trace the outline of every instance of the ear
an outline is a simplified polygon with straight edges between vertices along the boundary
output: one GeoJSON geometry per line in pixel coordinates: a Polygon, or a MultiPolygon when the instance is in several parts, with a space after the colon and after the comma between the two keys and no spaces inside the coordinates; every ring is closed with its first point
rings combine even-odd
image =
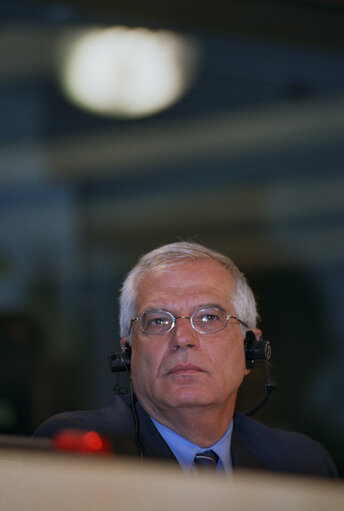
{"type": "MultiPolygon", "coordinates": [[[[248,329],[250,330],[254,333],[257,340],[259,340],[262,336],[262,330],[258,328],[252,328],[248,329]]],[[[251,373],[252,369],[249,369],[245,368],[245,376],[251,373]]]]}
{"type": "Polygon", "coordinates": [[[122,338],[120,341],[121,350],[124,352],[125,350],[125,346],[128,342],[130,344],[127,338],[122,338]]]}
{"type": "Polygon", "coordinates": [[[257,340],[259,340],[262,336],[262,330],[258,328],[251,328],[253,329],[249,329],[254,332],[255,335],[257,340]]]}

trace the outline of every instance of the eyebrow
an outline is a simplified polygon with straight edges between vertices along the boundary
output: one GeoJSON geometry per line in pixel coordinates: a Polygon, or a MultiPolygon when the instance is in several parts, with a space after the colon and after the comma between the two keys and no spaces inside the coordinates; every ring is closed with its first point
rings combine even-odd
{"type": "MultiPolygon", "coordinates": [[[[220,305],[218,303],[212,302],[208,302],[210,303],[199,304],[194,307],[193,310],[195,312],[199,310],[205,309],[216,308],[222,311],[227,313],[225,309],[220,305]]],[[[143,312],[147,312],[156,311],[161,310],[159,311],[164,311],[172,313],[174,315],[178,314],[178,313],[168,309],[168,308],[157,306],[156,307],[148,306],[149,307],[145,308],[143,312]]]]}
{"type": "Polygon", "coordinates": [[[225,310],[222,306],[217,303],[212,302],[210,303],[202,304],[198,305],[198,309],[216,308],[217,308],[225,312],[225,310]]]}

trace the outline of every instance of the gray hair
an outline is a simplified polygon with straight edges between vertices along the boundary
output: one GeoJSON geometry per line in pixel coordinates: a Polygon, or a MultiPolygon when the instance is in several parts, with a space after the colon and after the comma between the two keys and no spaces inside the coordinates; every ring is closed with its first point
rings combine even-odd
{"type": "Polygon", "coordinates": [[[234,279],[235,289],[235,293],[231,298],[231,302],[234,309],[235,313],[250,329],[255,327],[257,322],[258,317],[254,295],[246,280],[245,276],[239,270],[232,260],[218,252],[214,251],[196,243],[186,242],[177,242],[162,246],[142,256],[135,267],[129,272],[124,281],[121,289],[120,298],[120,332],[121,338],[125,338],[129,336],[131,320],[137,313],[136,309],[137,287],[139,281],[149,270],[160,268],[188,260],[211,259],[217,262],[227,269],[234,279]]]}

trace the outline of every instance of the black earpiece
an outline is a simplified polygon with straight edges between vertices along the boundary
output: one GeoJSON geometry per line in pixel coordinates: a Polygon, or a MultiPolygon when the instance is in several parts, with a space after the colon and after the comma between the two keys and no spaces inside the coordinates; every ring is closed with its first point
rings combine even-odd
{"type": "Polygon", "coordinates": [[[271,346],[270,342],[263,339],[262,336],[258,341],[253,331],[248,330],[245,335],[244,342],[244,346],[246,361],[246,365],[247,369],[252,369],[254,366],[255,360],[269,360],[271,356],[271,346]]]}
{"type": "Polygon", "coordinates": [[[120,352],[116,352],[112,351],[109,354],[109,365],[111,372],[120,372],[128,370],[130,371],[131,351],[131,346],[127,341],[124,346],[124,350],[120,352]]]}

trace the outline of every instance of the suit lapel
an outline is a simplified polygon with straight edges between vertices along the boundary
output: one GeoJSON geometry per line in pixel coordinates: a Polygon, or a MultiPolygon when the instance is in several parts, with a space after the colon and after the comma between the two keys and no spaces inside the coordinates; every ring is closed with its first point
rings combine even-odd
{"type": "Polygon", "coordinates": [[[231,443],[231,455],[232,459],[233,469],[240,468],[262,469],[266,468],[263,464],[246,446],[240,439],[236,432],[235,426],[233,429],[231,443]]]}
{"type": "Polygon", "coordinates": [[[144,457],[157,458],[161,458],[172,462],[178,464],[178,463],[173,453],[156,428],[150,418],[137,401],[136,403],[136,409],[139,422],[139,436],[144,457]]]}

